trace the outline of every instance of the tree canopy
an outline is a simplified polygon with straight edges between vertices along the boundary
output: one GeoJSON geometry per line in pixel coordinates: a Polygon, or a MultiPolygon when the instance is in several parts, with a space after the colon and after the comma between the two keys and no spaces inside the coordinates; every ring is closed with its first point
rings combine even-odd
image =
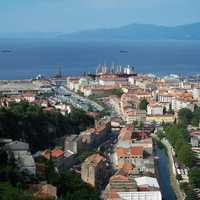
{"type": "Polygon", "coordinates": [[[140,111],[141,110],[147,110],[147,106],[149,103],[146,99],[142,99],[139,104],[140,111]]]}
{"type": "Polygon", "coordinates": [[[180,124],[173,124],[165,127],[165,131],[168,139],[174,148],[177,156],[178,160],[187,166],[190,167],[193,165],[193,156],[194,156],[192,152],[191,147],[189,144],[189,135],[186,128],[180,124]]]}
{"type": "Polygon", "coordinates": [[[186,108],[182,108],[184,109],[180,109],[178,114],[179,120],[182,124],[187,124],[191,123],[193,116],[193,114],[191,110],[186,108]]]}
{"type": "MultiPolygon", "coordinates": [[[[74,172],[67,170],[61,172],[60,174],[55,171],[54,162],[50,159],[51,160],[45,163],[47,169],[46,171],[46,175],[45,179],[48,183],[53,185],[57,187],[57,192],[58,200],[100,200],[100,195],[95,189],[84,183],[81,179],[81,177],[74,172]]],[[[39,177],[32,176],[22,172],[19,172],[15,166],[10,165],[10,161],[6,155],[1,149],[0,156],[0,200],[40,200],[40,199],[33,197],[30,193],[26,192],[30,184],[36,184],[40,182],[39,177]]]]}
{"type": "Polygon", "coordinates": [[[29,104],[28,102],[22,102],[20,103],[12,103],[8,109],[0,108],[0,137],[10,138],[14,140],[21,140],[29,143],[32,150],[41,150],[45,148],[48,148],[54,145],[55,139],[63,136],[69,134],[78,134],[85,129],[90,126],[94,126],[94,119],[86,114],[85,112],[79,109],[73,109],[71,113],[64,116],[59,112],[55,110],[56,111],[50,112],[44,112],[41,106],[29,104]]]}
{"type": "Polygon", "coordinates": [[[11,184],[7,183],[0,183],[0,200],[42,200],[37,198],[36,198],[29,194],[12,186],[11,184]]]}
{"type": "Polygon", "coordinates": [[[199,127],[200,119],[200,107],[197,106],[196,105],[193,113],[192,124],[192,125],[197,127],[198,125],[199,127]]]}
{"type": "Polygon", "coordinates": [[[189,180],[191,184],[195,187],[200,188],[200,168],[196,167],[192,168],[189,172],[189,180]]]}
{"type": "Polygon", "coordinates": [[[112,95],[117,95],[115,96],[121,97],[124,92],[123,91],[121,88],[116,88],[112,90],[112,95]]]}

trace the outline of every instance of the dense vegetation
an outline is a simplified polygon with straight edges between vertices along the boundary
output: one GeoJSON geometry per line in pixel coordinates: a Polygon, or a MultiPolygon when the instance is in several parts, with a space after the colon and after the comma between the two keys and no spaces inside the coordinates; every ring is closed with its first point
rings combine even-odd
{"type": "Polygon", "coordinates": [[[95,120],[89,116],[87,116],[85,112],[81,110],[77,109],[73,109],[71,113],[64,116],[57,111],[51,112],[44,112],[41,106],[35,105],[30,104],[26,102],[22,102],[20,103],[12,103],[9,108],[0,108],[0,137],[10,138],[14,140],[21,140],[29,143],[32,150],[41,150],[53,146],[55,139],[63,136],[69,134],[78,134],[89,126],[93,126],[95,120]]]}
{"type": "Polygon", "coordinates": [[[37,198],[36,198],[25,192],[15,187],[14,187],[9,183],[0,183],[0,200],[42,200],[37,198]]]}
{"type": "Polygon", "coordinates": [[[117,88],[112,90],[112,95],[117,95],[115,96],[121,97],[124,92],[123,91],[121,88],[117,88]]]}
{"type": "Polygon", "coordinates": [[[186,124],[192,124],[194,126],[199,126],[200,118],[200,107],[196,106],[195,107],[194,112],[193,112],[190,110],[186,108],[181,109],[178,114],[179,119],[180,123],[188,125],[186,124]]]}
{"type": "Polygon", "coordinates": [[[15,159],[11,157],[9,160],[7,153],[2,150],[0,150],[0,200],[37,200],[29,194],[25,192],[24,192],[27,188],[29,183],[37,183],[37,178],[35,177],[30,176],[25,173],[19,172],[16,168],[14,160],[15,159]]]}
{"type": "Polygon", "coordinates": [[[185,192],[186,196],[185,200],[198,200],[199,198],[198,199],[197,195],[194,190],[192,186],[193,185],[191,185],[188,183],[181,183],[180,185],[181,189],[185,192]]]}
{"type": "Polygon", "coordinates": [[[57,190],[58,200],[78,200],[76,199],[83,200],[99,200],[99,198],[100,194],[93,188],[88,185],[82,181],[80,175],[78,175],[74,172],[69,170],[65,170],[60,173],[60,174],[55,171],[54,161],[51,158],[46,164],[46,168],[47,168],[46,172],[46,176],[45,178],[49,184],[51,184],[57,187],[57,190]]]}
{"type": "MultiPolygon", "coordinates": [[[[41,200],[30,195],[30,193],[26,192],[30,184],[39,183],[41,178],[36,176],[36,177],[23,173],[18,171],[12,159],[8,159],[7,153],[2,150],[0,152],[0,200],[41,200]]],[[[89,186],[82,181],[79,175],[78,175],[73,172],[66,170],[59,174],[55,171],[54,163],[51,159],[45,163],[46,167],[46,172],[45,179],[48,183],[53,185],[57,187],[58,200],[99,200],[99,193],[89,186]]]]}
{"type": "Polygon", "coordinates": [[[198,167],[194,167],[190,170],[189,175],[189,179],[191,184],[195,187],[200,188],[200,168],[198,167]]]}
{"type": "Polygon", "coordinates": [[[141,99],[140,104],[139,102],[139,106],[140,110],[147,110],[147,105],[150,103],[145,99],[141,99]]]}
{"type": "Polygon", "coordinates": [[[165,129],[166,135],[168,139],[174,148],[178,160],[189,168],[189,183],[183,183],[182,182],[181,187],[184,191],[186,195],[186,200],[193,200],[198,199],[194,190],[194,188],[199,188],[200,186],[200,169],[194,165],[194,160],[195,156],[191,149],[190,142],[189,134],[187,130],[187,125],[191,124],[194,126],[199,126],[200,118],[200,108],[196,106],[194,112],[192,112],[188,109],[185,108],[180,110],[178,114],[179,119],[179,123],[166,126],[165,129]]]}
{"type": "Polygon", "coordinates": [[[79,176],[74,173],[69,171],[66,171],[59,175],[59,184],[57,185],[58,189],[58,195],[64,199],[62,200],[78,200],[76,199],[83,200],[100,200],[99,193],[98,193],[91,187],[87,185],[81,180],[80,176],[79,176]]]}
{"type": "Polygon", "coordinates": [[[169,125],[165,127],[165,131],[167,135],[167,137],[169,141],[172,145],[173,146],[177,156],[177,159],[182,163],[189,167],[191,167],[193,164],[193,154],[191,148],[191,147],[189,144],[189,135],[186,128],[183,125],[179,124],[172,124],[174,125],[169,125]]]}

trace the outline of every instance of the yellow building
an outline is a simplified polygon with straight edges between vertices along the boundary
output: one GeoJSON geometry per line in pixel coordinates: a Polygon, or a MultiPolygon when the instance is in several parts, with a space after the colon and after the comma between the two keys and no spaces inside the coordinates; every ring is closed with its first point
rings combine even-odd
{"type": "Polygon", "coordinates": [[[169,123],[173,123],[175,119],[175,116],[173,115],[151,115],[153,116],[148,116],[146,117],[146,121],[152,122],[163,123],[161,122],[169,123]]]}

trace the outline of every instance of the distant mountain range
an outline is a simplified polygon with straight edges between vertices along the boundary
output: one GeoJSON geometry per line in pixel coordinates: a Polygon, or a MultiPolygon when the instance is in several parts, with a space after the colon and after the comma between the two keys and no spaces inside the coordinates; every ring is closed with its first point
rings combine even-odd
{"type": "Polygon", "coordinates": [[[120,28],[103,29],[89,30],[71,33],[49,32],[40,32],[8,33],[0,33],[0,38],[9,38],[32,39],[46,39],[57,40],[57,39],[73,41],[86,41],[90,40],[97,41],[108,40],[106,41],[117,40],[200,40],[200,23],[195,23],[191,24],[183,25],[178,26],[170,27],[158,25],[144,24],[131,24],[126,26],[118,27],[120,28]]]}
{"type": "Polygon", "coordinates": [[[193,24],[183,25],[171,27],[162,26],[147,24],[132,24],[125,26],[117,28],[107,29],[101,29],[84,31],[67,34],[64,34],[60,36],[61,38],[69,40],[124,40],[200,40],[200,23],[195,23],[193,24]]]}

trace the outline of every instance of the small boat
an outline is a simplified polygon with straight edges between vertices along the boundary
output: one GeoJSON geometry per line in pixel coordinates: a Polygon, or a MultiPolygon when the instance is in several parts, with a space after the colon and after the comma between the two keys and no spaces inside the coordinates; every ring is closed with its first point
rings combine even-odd
{"type": "Polygon", "coordinates": [[[128,53],[128,51],[126,50],[120,50],[120,53],[128,53]]]}
{"type": "Polygon", "coordinates": [[[3,53],[11,53],[13,51],[6,49],[0,51],[3,53]]]}

